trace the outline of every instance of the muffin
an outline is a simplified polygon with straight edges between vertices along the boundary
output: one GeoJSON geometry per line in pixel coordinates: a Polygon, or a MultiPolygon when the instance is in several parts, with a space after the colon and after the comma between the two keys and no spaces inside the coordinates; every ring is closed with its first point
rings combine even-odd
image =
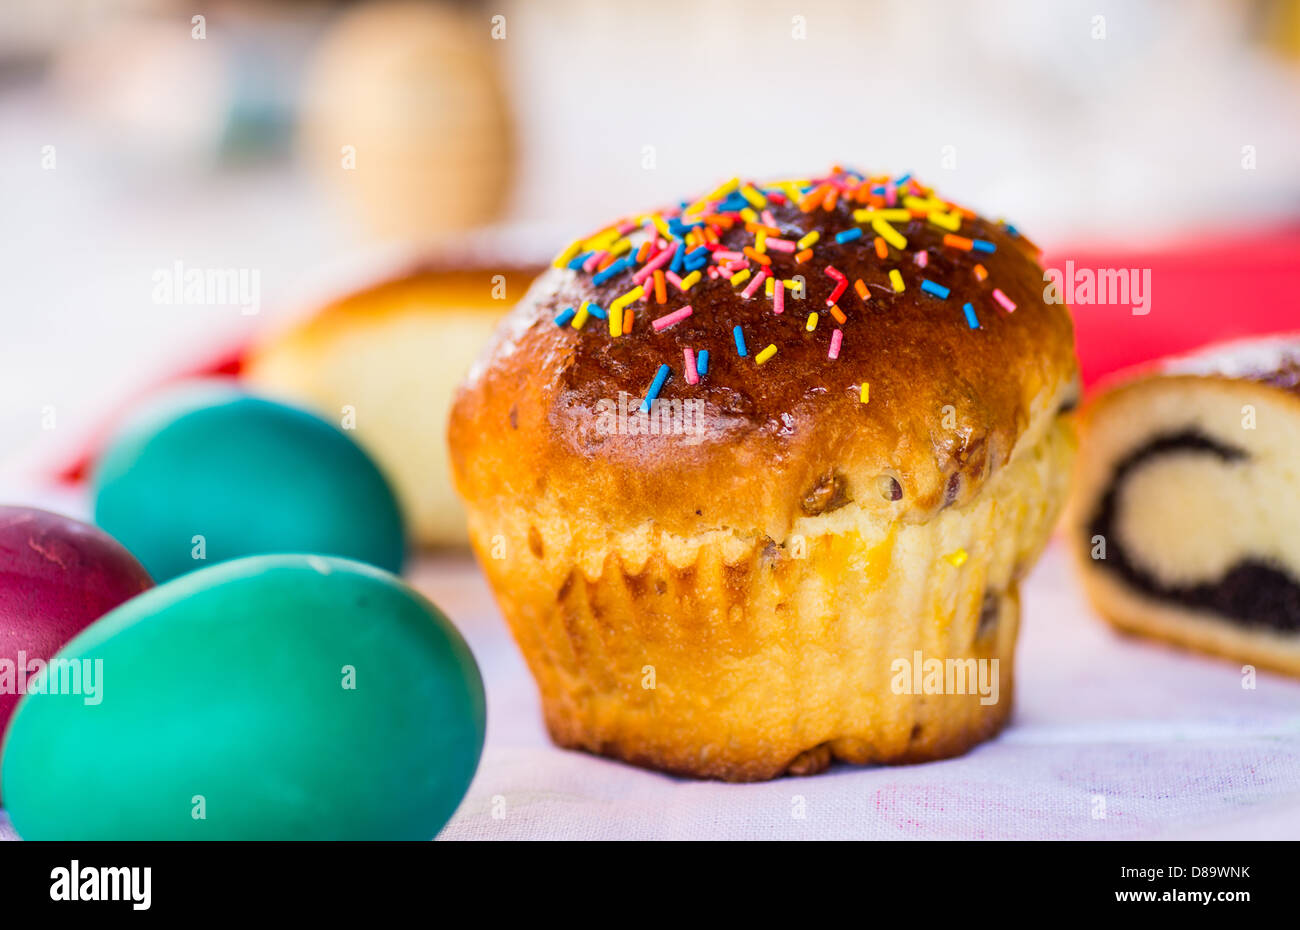
{"type": "Polygon", "coordinates": [[[468,258],[463,263],[426,264],[331,302],[309,317],[264,338],[244,359],[243,375],[261,390],[310,408],[348,429],[378,462],[392,482],[415,541],[424,545],[465,545],[465,515],[450,483],[445,440],[447,413],[456,386],[489,339],[494,326],[543,269],[468,258]]]}
{"type": "Polygon", "coordinates": [[[744,781],[820,771],[836,759],[854,763],[920,762],[958,754],[996,733],[1010,715],[1020,582],[1047,540],[1063,500],[1073,448],[1070,412],[1079,392],[1069,311],[1046,301],[1037,250],[1007,223],[986,221],[908,177],[893,179],[837,169],[824,178],[760,184],[735,180],[679,207],[627,217],[568,246],[502,324],[456,396],[448,428],[453,476],[468,509],[471,543],[540,689],[546,723],[554,742],[680,775],[744,781]]]}
{"type": "Polygon", "coordinates": [[[1082,417],[1084,443],[1069,512],[1068,533],[1086,589],[1097,610],[1118,628],[1247,663],[1300,676],[1300,535],[1295,533],[1300,507],[1300,334],[1220,345],[1119,379],[1089,402],[1082,417]]]}

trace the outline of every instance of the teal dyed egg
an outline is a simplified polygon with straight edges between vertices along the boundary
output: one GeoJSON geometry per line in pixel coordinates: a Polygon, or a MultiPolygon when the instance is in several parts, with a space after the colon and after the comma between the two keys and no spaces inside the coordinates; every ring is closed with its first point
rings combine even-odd
{"type": "Polygon", "coordinates": [[[356,559],[400,573],[405,549],[403,522],[394,492],[374,462],[345,432],[309,413],[214,383],[188,387],[162,400],[129,423],[108,446],[93,474],[94,521],[126,546],[159,582],[219,561],[250,555],[278,552],[312,552],[356,559]]]}
{"type": "Polygon", "coordinates": [[[236,560],[194,572],[143,593],[100,619],[61,650],[44,673],[47,693],[27,693],[18,706],[4,744],[0,784],[15,830],[25,839],[431,839],[454,812],[475,773],[485,734],[485,698],[477,666],[461,635],[431,603],[391,574],[348,560],[320,556],[276,555],[236,560]]]}

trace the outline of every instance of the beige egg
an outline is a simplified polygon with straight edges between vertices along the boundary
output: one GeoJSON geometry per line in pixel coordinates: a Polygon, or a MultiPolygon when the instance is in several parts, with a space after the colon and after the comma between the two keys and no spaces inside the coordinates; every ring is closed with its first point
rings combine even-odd
{"type": "Polygon", "coordinates": [[[369,232],[382,238],[435,239],[497,218],[511,186],[513,152],[513,131],[488,16],[446,4],[387,0],[361,6],[341,16],[327,32],[307,72],[300,146],[313,170],[369,232]]]}

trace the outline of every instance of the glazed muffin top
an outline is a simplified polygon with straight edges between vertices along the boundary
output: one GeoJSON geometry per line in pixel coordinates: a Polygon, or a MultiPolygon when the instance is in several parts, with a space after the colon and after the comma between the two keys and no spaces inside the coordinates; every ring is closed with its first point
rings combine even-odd
{"type": "Polygon", "coordinates": [[[570,244],[504,322],[457,395],[448,431],[458,490],[471,502],[513,504],[548,496],[574,516],[585,515],[616,531],[653,523],[683,536],[722,527],[743,536],[786,537],[795,520],[853,505],[892,519],[922,520],[971,498],[1025,437],[1075,400],[1078,388],[1070,317],[1064,305],[1047,302],[1037,248],[1010,225],[983,219],[909,177],[889,178],[836,168],[826,177],[761,184],[732,180],[704,197],[659,211],[634,215],[570,244]]]}

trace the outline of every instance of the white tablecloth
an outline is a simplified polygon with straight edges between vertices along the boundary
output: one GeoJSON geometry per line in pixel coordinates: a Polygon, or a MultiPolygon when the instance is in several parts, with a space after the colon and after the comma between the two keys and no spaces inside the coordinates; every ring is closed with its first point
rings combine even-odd
{"type": "MultiPolygon", "coordinates": [[[[467,557],[426,559],[416,567],[412,579],[461,626],[480,664],[488,692],[489,724],[484,757],[467,797],[440,839],[965,839],[1300,838],[1300,682],[1260,672],[1254,690],[1244,690],[1238,666],[1119,636],[1089,613],[1057,541],[1027,584],[1014,720],[999,738],[956,760],[906,767],[857,768],[841,765],[820,776],[741,786],[687,781],[552,747],[545,735],[534,686],[476,568],[467,557]]],[[[0,837],[14,837],[0,814],[0,837]]]]}

